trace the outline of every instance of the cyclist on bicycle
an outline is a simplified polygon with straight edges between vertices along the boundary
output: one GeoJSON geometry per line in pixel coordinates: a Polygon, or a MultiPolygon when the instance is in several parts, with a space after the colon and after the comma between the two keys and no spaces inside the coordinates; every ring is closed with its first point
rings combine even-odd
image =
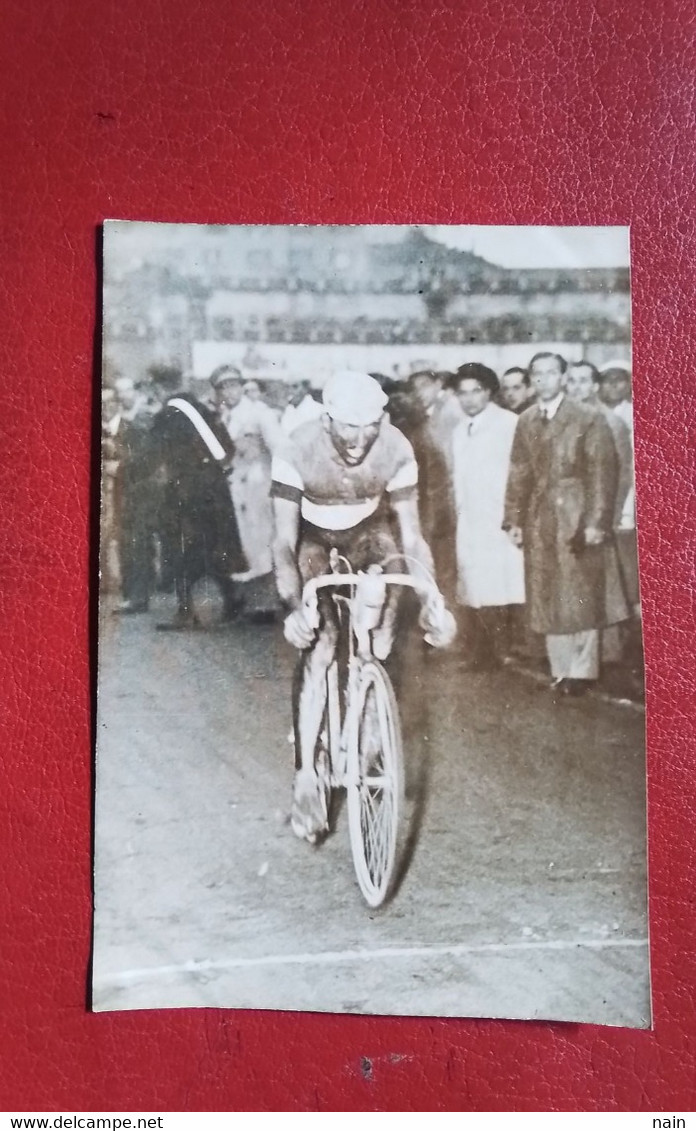
{"type": "MultiPolygon", "coordinates": [[[[332,375],[323,392],[324,415],[301,426],[276,449],[272,471],[275,526],[274,561],[277,589],[288,612],[284,628],[286,640],[305,653],[296,714],[296,766],[291,823],[295,834],[313,843],[327,825],[325,797],[315,769],[315,751],[323,720],[326,675],[335,653],[339,633],[330,599],[321,603],[319,629],[310,624],[301,605],[304,582],[329,571],[329,552],[335,547],[357,572],[401,554],[419,583],[433,571],[432,556],[420,530],[417,493],[418,471],[412,445],[385,415],[386,396],[378,383],[367,374],[345,370],[332,375]]],[[[454,621],[435,589],[433,599],[424,601],[420,621],[427,641],[435,647],[445,647],[454,639],[454,621]]],[[[393,640],[397,597],[388,596],[380,624],[372,635],[373,652],[381,659],[388,657],[393,640]]]]}

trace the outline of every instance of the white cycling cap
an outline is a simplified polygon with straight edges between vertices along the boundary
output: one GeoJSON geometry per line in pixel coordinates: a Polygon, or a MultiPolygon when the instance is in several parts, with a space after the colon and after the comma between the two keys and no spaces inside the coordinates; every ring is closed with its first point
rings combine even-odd
{"type": "Polygon", "coordinates": [[[331,418],[341,423],[359,426],[377,422],[381,417],[388,398],[377,381],[364,372],[348,370],[334,372],[324,387],[322,398],[324,407],[331,418]]]}

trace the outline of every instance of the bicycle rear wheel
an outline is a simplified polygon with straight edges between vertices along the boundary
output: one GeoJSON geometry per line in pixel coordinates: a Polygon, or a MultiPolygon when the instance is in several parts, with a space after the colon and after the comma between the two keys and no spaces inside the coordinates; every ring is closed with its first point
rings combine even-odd
{"type": "Polygon", "coordinates": [[[351,848],[356,875],[360,889],[368,905],[375,908],[381,906],[392,894],[398,878],[399,834],[404,819],[404,775],[401,731],[397,701],[388,675],[379,662],[370,659],[362,668],[357,695],[356,713],[349,743],[347,774],[347,797],[351,848]]]}

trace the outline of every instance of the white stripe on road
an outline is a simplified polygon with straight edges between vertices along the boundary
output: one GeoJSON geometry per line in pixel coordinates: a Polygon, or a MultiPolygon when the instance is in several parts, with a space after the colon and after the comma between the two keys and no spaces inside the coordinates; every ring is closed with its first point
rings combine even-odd
{"type": "Polygon", "coordinates": [[[436,946],[392,947],[292,954],[229,959],[221,961],[203,960],[163,966],[130,969],[109,977],[95,979],[94,986],[106,986],[185,973],[192,974],[248,968],[296,965],[328,965],[346,962],[363,962],[378,959],[407,958],[422,958],[438,956],[462,957],[482,953],[506,953],[512,951],[550,950],[563,951],[581,948],[597,950],[647,947],[648,939],[571,939],[564,940],[530,941],[507,943],[490,943],[477,945],[457,944],[436,946]]]}

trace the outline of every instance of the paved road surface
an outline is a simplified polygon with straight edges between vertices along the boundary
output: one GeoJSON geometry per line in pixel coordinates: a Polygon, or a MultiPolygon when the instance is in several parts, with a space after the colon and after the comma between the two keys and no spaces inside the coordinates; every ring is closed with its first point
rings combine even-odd
{"type": "Polygon", "coordinates": [[[364,905],[352,874],[345,810],[334,835],[316,850],[292,837],[287,821],[291,775],[289,688],[293,660],[277,626],[238,625],[224,631],[175,635],[154,632],[156,614],[122,620],[105,615],[102,622],[96,857],[95,1009],[177,1006],[227,1006],[408,1014],[551,1018],[640,1026],[649,1020],[646,926],[643,716],[626,706],[589,700],[553,702],[550,692],[517,672],[465,675],[452,657],[417,654],[408,685],[409,748],[409,781],[414,803],[414,848],[408,872],[392,904],[374,913],[364,905]]]}

